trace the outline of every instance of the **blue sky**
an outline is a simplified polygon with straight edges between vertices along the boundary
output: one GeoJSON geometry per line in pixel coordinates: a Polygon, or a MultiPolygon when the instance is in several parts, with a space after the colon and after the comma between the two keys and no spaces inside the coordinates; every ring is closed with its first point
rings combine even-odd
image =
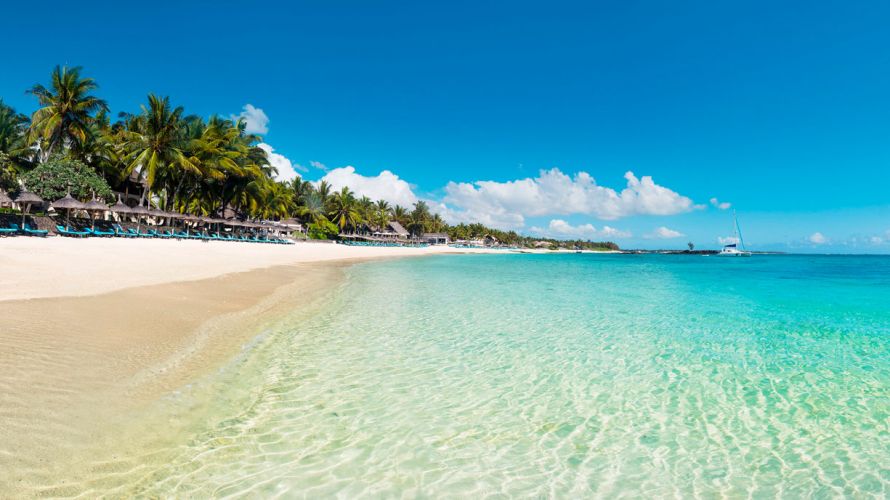
{"type": "Polygon", "coordinates": [[[24,113],[34,111],[35,101],[23,91],[37,82],[45,83],[54,64],[82,65],[115,111],[136,111],[149,91],[168,96],[194,114],[239,114],[248,103],[266,115],[264,141],[308,179],[350,181],[369,193],[396,199],[428,199],[452,220],[479,220],[529,233],[613,239],[624,247],[718,247],[718,238],[731,235],[731,210],[720,210],[710,199],[737,208],[749,247],[779,251],[890,252],[890,55],[890,4],[883,2],[548,2],[517,2],[293,2],[283,3],[153,2],[150,8],[125,2],[76,7],[46,2],[37,13],[27,2],[5,5],[4,37],[20,49],[7,51],[0,79],[0,97],[24,113]],[[628,170],[639,180],[651,175],[655,188],[625,190],[628,170]]]}

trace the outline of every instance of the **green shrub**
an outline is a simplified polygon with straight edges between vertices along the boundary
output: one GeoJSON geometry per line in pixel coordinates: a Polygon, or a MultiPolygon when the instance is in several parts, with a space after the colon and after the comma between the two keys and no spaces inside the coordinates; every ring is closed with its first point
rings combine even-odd
{"type": "Polygon", "coordinates": [[[98,198],[110,202],[113,198],[112,190],[105,180],[90,167],[79,161],[65,156],[56,155],[22,176],[25,185],[28,189],[47,201],[53,201],[63,197],[70,192],[73,197],[83,200],[91,198],[94,194],[98,198]]]}
{"type": "Polygon", "coordinates": [[[309,238],[319,240],[328,239],[332,239],[338,235],[339,233],[337,226],[329,221],[323,219],[308,225],[308,232],[309,238]]]}

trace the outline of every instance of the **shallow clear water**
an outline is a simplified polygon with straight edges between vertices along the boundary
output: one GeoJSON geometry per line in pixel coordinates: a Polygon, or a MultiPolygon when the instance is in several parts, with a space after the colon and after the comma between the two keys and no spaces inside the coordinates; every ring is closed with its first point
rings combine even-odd
{"type": "Polygon", "coordinates": [[[94,493],[114,484],[118,492],[187,496],[255,495],[461,497],[499,493],[511,496],[749,496],[890,496],[890,257],[758,256],[747,259],[682,256],[572,255],[449,256],[370,263],[353,267],[335,299],[311,317],[284,323],[268,333],[205,388],[205,403],[171,401],[182,408],[177,418],[197,418],[188,433],[162,450],[143,450],[144,457],[164,457],[156,463],[146,461],[93,477],[94,493]]]}

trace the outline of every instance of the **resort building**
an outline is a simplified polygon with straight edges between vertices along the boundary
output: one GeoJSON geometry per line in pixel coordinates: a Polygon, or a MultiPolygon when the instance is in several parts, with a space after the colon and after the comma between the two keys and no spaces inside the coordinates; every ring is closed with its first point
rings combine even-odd
{"type": "Polygon", "coordinates": [[[450,240],[447,234],[443,233],[424,233],[421,239],[426,242],[432,245],[446,245],[450,243],[450,240]]]}

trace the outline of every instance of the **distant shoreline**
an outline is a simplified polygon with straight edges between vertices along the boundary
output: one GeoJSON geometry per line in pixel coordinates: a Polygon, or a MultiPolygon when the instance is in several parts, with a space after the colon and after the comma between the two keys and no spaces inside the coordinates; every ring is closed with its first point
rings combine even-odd
{"type": "Polygon", "coordinates": [[[97,295],[130,288],[213,278],[235,273],[284,265],[449,254],[482,254],[511,252],[507,250],[479,248],[455,248],[447,246],[412,247],[368,247],[304,242],[293,245],[263,245],[244,243],[105,238],[78,239],[17,237],[0,239],[0,252],[4,257],[0,262],[0,301],[42,298],[97,295]]]}

